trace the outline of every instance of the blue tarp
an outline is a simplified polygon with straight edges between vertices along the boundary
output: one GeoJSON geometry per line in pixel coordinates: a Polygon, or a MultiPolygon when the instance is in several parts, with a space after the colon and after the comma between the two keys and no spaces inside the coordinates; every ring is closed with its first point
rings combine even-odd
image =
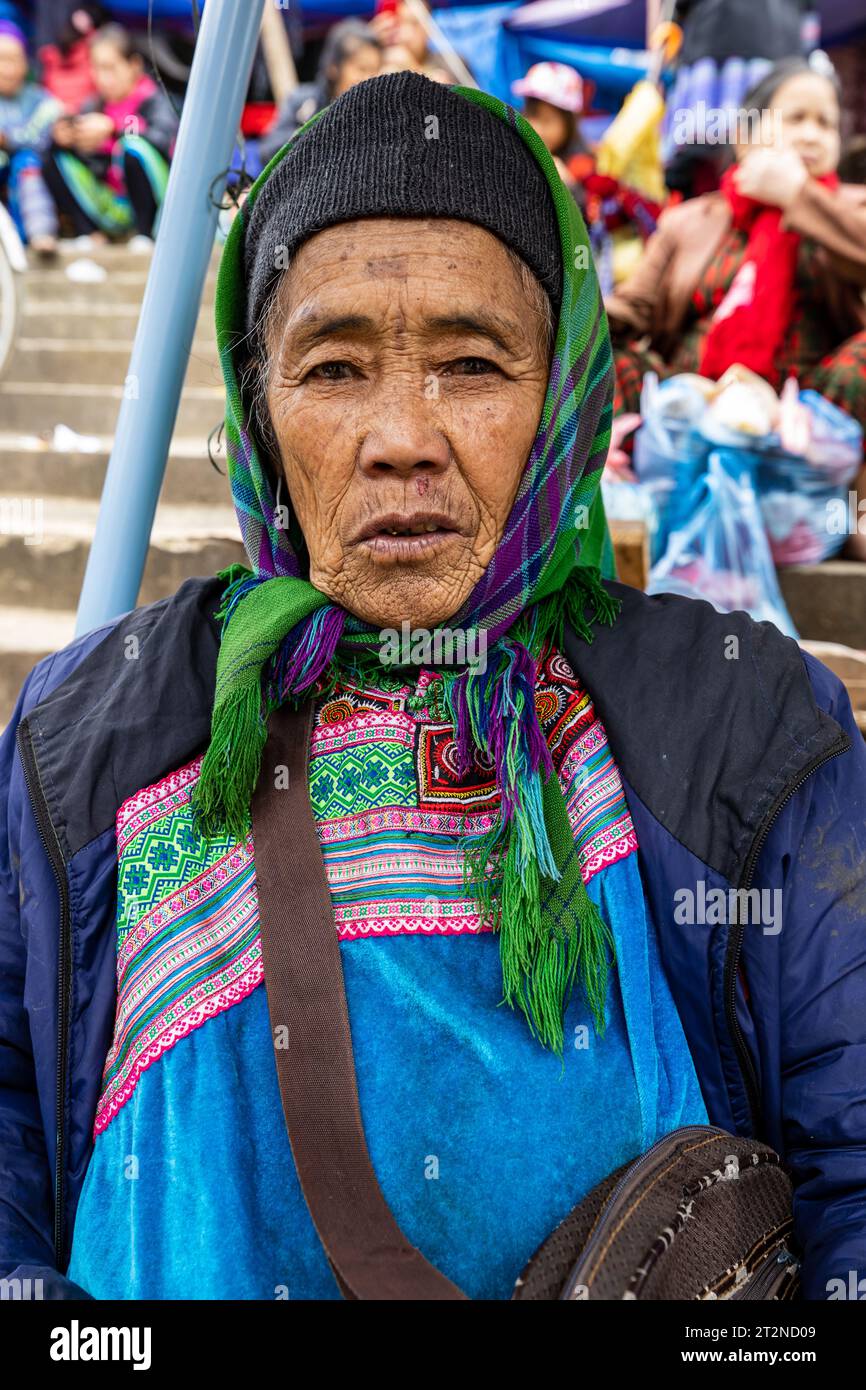
{"type": "MultiPolygon", "coordinates": [[[[508,3],[480,3],[469,6],[448,4],[434,6],[435,19],[474,73],[480,86],[504,100],[511,100],[511,85],[534,61],[553,60],[568,63],[596,85],[595,108],[614,112],[633,85],[646,73],[646,56],[641,47],[645,41],[646,0],[585,0],[565,22],[560,15],[548,19],[540,6],[512,0],[508,3]]],[[[816,0],[822,19],[823,43],[838,41],[866,28],[866,0],[816,0]]],[[[371,17],[375,5],[370,0],[293,0],[293,8],[301,10],[304,28],[316,30],[346,16],[371,17]]],[[[192,24],[193,0],[153,0],[153,18],[192,24]]],[[[147,14],[148,0],[117,0],[108,7],[120,17],[141,18],[147,14]]]]}
{"type": "MultiPolygon", "coordinates": [[[[576,15],[565,24],[556,23],[557,37],[567,41],[604,47],[641,47],[645,41],[646,19],[646,0],[602,0],[595,6],[585,2],[575,6],[576,15]]],[[[821,18],[823,43],[838,43],[866,29],[866,0],[815,0],[821,18]]],[[[374,5],[345,0],[293,0],[292,8],[301,12],[305,24],[324,23],[349,15],[370,16],[374,5]]],[[[153,0],[154,18],[191,20],[193,12],[192,0],[153,0]]],[[[148,0],[110,0],[107,7],[121,16],[147,16],[148,0]]],[[[517,5],[504,5],[474,6],[475,11],[483,9],[516,9],[517,5]]],[[[435,6],[438,15],[452,6],[435,6]]]]}
{"type": "MultiPolygon", "coordinates": [[[[536,30],[554,28],[559,37],[575,42],[610,47],[642,47],[646,40],[646,0],[600,0],[594,5],[591,0],[570,0],[568,7],[573,12],[566,20],[556,19],[550,24],[542,19],[539,5],[526,4],[525,9],[527,22],[536,30]]],[[[819,13],[822,45],[842,43],[866,30],[866,0],[816,0],[811,7],[819,13]]],[[[756,2],[756,22],[759,22],[760,0],[756,2]]]]}
{"type": "Polygon", "coordinates": [[[503,100],[512,101],[511,83],[523,75],[531,64],[543,60],[553,60],[568,63],[593,82],[597,89],[593,105],[607,111],[617,110],[626,94],[646,72],[646,54],[627,49],[580,44],[545,32],[512,28],[510,22],[522,7],[516,1],[511,4],[467,6],[436,10],[436,19],[442,30],[473,71],[480,86],[503,100]]]}

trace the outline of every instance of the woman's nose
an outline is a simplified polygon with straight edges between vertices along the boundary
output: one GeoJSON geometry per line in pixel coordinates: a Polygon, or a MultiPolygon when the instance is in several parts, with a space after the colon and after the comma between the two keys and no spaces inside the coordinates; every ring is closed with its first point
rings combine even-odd
{"type": "Polygon", "coordinates": [[[418,391],[410,390],[391,396],[378,413],[364,439],[358,457],[359,467],[368,474],[391,472],[408,476],[415,472],[442,472],[448,467],[452,457],[450,444],[433,419],[429,401],[423,396],[423,385],[418,391]]]}

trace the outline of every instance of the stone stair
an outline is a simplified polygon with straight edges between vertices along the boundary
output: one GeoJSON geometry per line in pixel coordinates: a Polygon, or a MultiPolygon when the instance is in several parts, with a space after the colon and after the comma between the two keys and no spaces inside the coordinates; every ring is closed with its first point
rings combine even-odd
{"type": "MultiPolygon", "coordinates": [[[[150,260],[115,246],[88,252],[86,258],[106,268],[107,278],[99,283],[79,283],[67,276],[68,266],[81,256],[66,251],[52,268],[32,268],[25,277],[25,303],[15,352],[0,383],[0,600],[0,727],[7,721],[23,679],[38,659],[72,639],[76,608],[127,370],[150,260]],[[58,425],[86,437],[81,448],[67,435],[54,436],[58,425]]],[[[208,275],[139,600],[143,604],[172,593],[188,576],[208,574],[244,557],[227,482],[208,457],[208,438],[222,419],[223,394],[212,322],[216,257],[208,275]]]]}
{"type": "MultiPolygon", "coordinates": [[[[100,283],[79,283],[66,274],[73,257],[67,251],[53,268],[32,268],[25,279],[26,301],[15,354],[0,384],[0,710],[0,728],[6,722],[23,679],[38,659],[69,641],[124,383],[149,262],[116,246],[89,253],[87,258],[105,267],[108,277],[100,283]],[[87,450],[54,435],[57,425],[89,437],[87,450]]],[[[208,574],[244,557],[226,481],[210,462],[206,441],[222,419],[223,395],[212,322],[216,258],[209,271],[140,595],[143,604],[172,593],[186,577],[208,574]]],[[[802,637],[866,649],[866,564],[835,561],[816,567],[793,567],[780,573],[783,593],[802,637]]]]}

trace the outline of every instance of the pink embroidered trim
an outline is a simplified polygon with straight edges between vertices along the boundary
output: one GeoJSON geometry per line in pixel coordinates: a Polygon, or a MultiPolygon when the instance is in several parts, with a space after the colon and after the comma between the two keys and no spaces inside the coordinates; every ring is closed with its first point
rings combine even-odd
{"type": "Polygon", "coordinates": [[[245,998],[264,979],[260,943],[256,942],[238,962],[242,972],[238,979],[211,994],[207,994],[207,982],[197,987],[192,996],[195,1006],[178,1019],[169,1019],[171,1005],[164,1009],[148,1032],[149,1040],[137,1039],[135,1053],[110,1089],[100,1099],[94,1125],[94,1137],[104,1130],[111,1120],[130,1098],[141,1075],[180,1039],[187,1036],[209,1019],[245,998]]]}
{"type": "Polygon", "coordinates": [[[493,932],[491,926],[480,923],[477,912],[466,910],[447,916],[431,915],[423,902],[412,901],[389,904],[393,910],[383,915],[380,904],[373,905],[370,915],[358,918],[354,909],[338,909],[335,914],[338,938],[343,941],[379,936],[417,935],[428,936],[475,935],[493,932]]]}
{"type": "Polygon", "coordinates": [[[117,851],[119,856],[132,838],[174,808],[188,803],[192,789],[198,777],[203,759],[202,754],[192,761],[152,786],[143,789],[125,801],[118,810],[116,820],[117,851]]]}
{"type": "Polygon", "coordinates": [[[229,882],[255,860],[251,833],[245,842],[176,891],[171,893],[142,915],[128,932],[118,950],[117,965],[118,988],[121,988],[129,966],[154,933],[188,909],[197,905],[229,882]]]}
{"type": "Polygon", "coordinates": [[[366,835],[391,830],[411,830],[456,835],[471,832],[483,833],[493,827],[497,817],[490,814],[478,814],[467,816],[421,811],[408,806],[388,808],[382,811],[364,812],[346,817],[319,821],[317,828],[321,842],[326,844],[346,842],[366,835]]]}

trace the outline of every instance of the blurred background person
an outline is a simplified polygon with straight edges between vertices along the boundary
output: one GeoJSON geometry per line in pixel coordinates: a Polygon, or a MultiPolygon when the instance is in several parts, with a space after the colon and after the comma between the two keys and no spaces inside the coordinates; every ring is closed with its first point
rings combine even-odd
{"type": "Polygon", "coordinates": [[[10,211],[23,238],[38,255],[49,256],[56,250],[57,216],[54,204],[43,178],[43,156],[50,142],[52,126],[62,111],[61,105],[29,77],[29,61],[24,34],[13,21],[0,20],[0,190],[8,202],[10,211]]]}
{"type": "Polygon", "coordinates": [[[59,32],[55,42],[42,44],[37,52],[43,86],[62,103],[69,113],[79,112],[85,104],[98,96],[90,60],[89,41],[95,30],[109,22],[109,13],[102,4],[88,3],[74,8],[59,32]]]}
{"type": "MultiPolygon", "coordinates": [[[[664,375],[695,371],[716,381],[734,363],[751,369],[778,389],[788,375],[796,376],[801,387],[810,387],[866,425],[866,187],[839,182],[840,114],[838,88],[831,73],[814,70],[803,58],[779,62],[745,99],[745,107],[772,112],[773,119],[761,123],[761,139],[737,147],[737,161],[723,176],[721,188],[665,212],[636,272],[605,301],[615,348],[617,414],[639,410],[642,379],[648,369],[664,375]],[[648,348],[634,341],[649,336],[648,348]]],[[[852,538],[858,558],[866,558],[866,536],[852,538]]]]}
{"type": "Polygon", "coordinates": [[[264,166],[306,121],[356,84],[380,73],[382,65],[382,43],[373,28],[361,20],[347,19],[336,24],[329,31],[322,48],[315,82],[299,85],[291,94],[280,110],[274,123],[261,138],[259,149],[264,166]]]}
{"type": "Polygon", "coordinates": [[[530,67],[524,77],[512,83],[512,94],[522,99],[522,113],[550,151],[562,179],[574,187],[575,177],[570,164],[576,155],[589,155],[589,148],[582,135],[579,119],[585,108],[587,88],[575,68],[559,62],[539,62],[530,67]]]}
{"type": "Polygon", "coordinates": [[[699,139],[683,146],[670,141],[672,121],[687,108],[693,109],[698,117],[709,109],[735,109],[743,102],[746,92],[766,74],[774,63],[789,57],[803,56],[818,38],[810,33],[809,17],[816,7],[815,0],[762,0],[757,7],[753,0],[678,0],[673,9],[673,20],[682,28],[682,46],[678,56],[676,78],[669,94],[665,154],[667,187],[687,198],[718,188],[721,172],[720,147],[699,139]]]}
{"type": "Polygon", "coordinates": [[[581,131],[581,117],[590,108],[592,87],[570,66],[557,62],[541,62],[531,66],[525,76],[512,84],[512,94],[523,99],[523,113],[553,156],[557,169],[584,214],[603,291],[607,292],[632,268],[657,224],[662,205],[625,182],[598,172],[595,154],[581,131]]]}
{"type": "Polygon", "coordinates": [[[146,72],[132,37],[122,26],[112,24],[97,30],[90,40],[90,57],[97,99],[87,103],[79,115],[59,119],[53,130],[54,145],[45,162],[45,176],[61,212],[67,217],[77,236],[102,238],[136,232],[135,249],[143,249],[151,237],[168,179],[169,159],[179,120],[170,101],[146,72]]]}
{"type": "Polygon", "coordinates": [[[384,46],[383,72],[407,70],[418,72],[435,81],[453,83],[460,80],[459,74],[453,73],[443,56],[431,50],[428,31],[418,14],[420,9],[430,15],[429,6],[422,0],[377,0],[376,13],[371,25],[384,46]]]}

